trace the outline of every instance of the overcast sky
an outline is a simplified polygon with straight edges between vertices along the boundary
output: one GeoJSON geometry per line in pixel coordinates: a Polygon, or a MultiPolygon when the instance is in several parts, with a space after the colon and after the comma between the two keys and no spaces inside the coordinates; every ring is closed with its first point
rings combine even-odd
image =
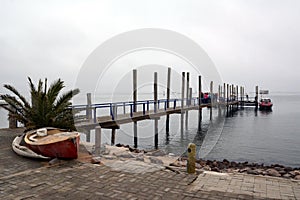
{"type": "MultiPolygon", "coordinates": [[[[71,89],[75,83],[78,73],[83,64],[92,51],[104,42],[114,36],[127,31],[144,28],[159,28],[175,31],[188,37],[200,45],[213,61],[222,78],[226,82],[245,86],[248,92],[254,90],[254,86],[258,85],[273,92],[281,91],[300,92],[300,5],[300,1],[294,0],[259,0],[198,1],[164,1],[160,0],[144,1],[139,0],[101,1],[42,1],[0,0],[0,84],[10,83],[21,90],[27,89],[27,75],[36,80],[47,77],[50,81],[61,77],[71,89]]],[[[0,93],[6,92],[1,85],[0,93]]]]}

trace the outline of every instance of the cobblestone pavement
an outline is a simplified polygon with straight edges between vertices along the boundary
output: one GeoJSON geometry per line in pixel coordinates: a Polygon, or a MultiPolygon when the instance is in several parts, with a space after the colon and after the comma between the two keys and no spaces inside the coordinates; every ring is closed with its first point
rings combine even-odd
{"type": "Polygon", "coordinates": [[[145,166],[142,162],[130,163],[126,161],[111,161],[111,163],[106,165],[96,165],[82,162],[77,160],[60,162],[51,166],[44,162],[31,160],[22,158],[14,154],[10,149],[11,142],[15,133],[10,131],[1,129],[0,132],[0,151],[1,157],[0,172],[0,199],[300,199],[300,181],[277,178],[240,174],[224,174],[209,172],[205,172],[199,175],[190,175],[183,173],[179,174],[156,165],[149,165],[145,166]]]}

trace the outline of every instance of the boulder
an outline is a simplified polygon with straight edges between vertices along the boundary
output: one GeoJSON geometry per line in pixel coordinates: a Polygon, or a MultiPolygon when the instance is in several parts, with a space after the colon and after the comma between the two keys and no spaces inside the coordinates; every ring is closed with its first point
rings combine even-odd
{"type": "Polygon", "coordinates": [[[300,175],[298,175],[294,177],[294,179],[299,180],[300,180],[300,175]]]}
{"type": "Polygon", "coordinates": [[[266,171],[267,173],[267,175],[272,176],[279,177],[282,175],[276,170],[271,168],[266,171]]]}
{"type": "Polygon", "coordinates": [[[285,167],[284,171],[285,170],[287,172],[289,172],[293,170],[293,168],[291,167],[285,167]]]}
{"type": "Polygon", "coordinates": [[[101,162],[101,157],[92,157],[91,159],[91,163],[94,164],[100,164],[101,162]]]}
{"type": "Polygon", "coordinates": [[[281,177],[287,178],[290,179],[288,178],[292,178],[292,177],[289,173],[285,174],[281,177]]]}
{"type": "Polygon", "coordinates": [[[211,171],[220,172],[219,168],[217,167],[213,167],[212,169],[211,167],[211,171]]]}
{"type": "Polygon", "coordinates": [[[211,171],[211,167],[207,165],[202,168],[202,169],[207,171],[211,171]]]}
{"type": "Polygon", "coordinates": [[[296,170],[294,172],[296,176],[299,175],[300,175],[300,171],[296,170]]]}
{"type": "Polygon", "coordinates": [[[248,171],[247,169],[247,174],[258,175],[261,173],[259,171],[254,169],[253,171],[253,169],[249,169],[248,171]]]}

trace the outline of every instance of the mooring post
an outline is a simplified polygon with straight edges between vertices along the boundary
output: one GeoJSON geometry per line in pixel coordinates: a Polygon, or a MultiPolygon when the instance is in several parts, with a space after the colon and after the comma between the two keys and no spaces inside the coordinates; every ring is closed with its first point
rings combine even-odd
{"type": "Polygon", "coordinates": [[[101,128],[100,126],[96,126],[95,129],[95,154],[98,155],[100,154],[101,146],[101,128]]]}
{"type": "Polygon", "coordinates": [[[211,100],[210,105],[210,120],[212,120],[212,110],[214,98],[213,91],[213,81],[211,81],[210,84],[210,102],[211,100]]]}
{"type": "Polygon", "coordinates": [[[92,120],[92,116],[91,101],[91,93],[87,93],[87,104],[86,113],[86,117],[90,122],[92,120]]]}
{"type": "Polygon", "coordinates": [[[14,112],[9,112],[9,116],[8,114],[9,118],[9,128],[17,128],[17,122],[16,118],[11,116],[11,115],[16,113],[18,111],[16,109],[11,106],[9,107],[11,111],[12,111],[14,112]]]}
{"type": "MultiPolygon", "coordinates": [[[[137,97],[137,71],[135,68],[133,71],[133,104],[134,102],[133,107],[133,113],[137,111],[136,107],[137,97]]],[[[138,141],[137,132],[137,121],[132,122],[134,123],[133,127],[134,131],[134,147],[137,148],[138,141]]]]}
{"type": "MultiPolygon", "coordinates": [[[[158,77],[157,72],[154,72],[154,109],[156,112],[157,108],[158,96],[157,85],[157,81],[158,77]]],[[[154,120],[155,121],[154,126],[154,140],[155,148],[158,149],[158,119],[156,116],[154,120]]]]}
{"type": "Polygon", "coordinates": [[[184,117],[184,109],[183,111],[184,107],[184,96],[185,80],[185,72],[182,72],[182,83],[181,98],[181,134],[183,134],[184,117]]]}
{"type": "Polygon", "coordinates": [[[197,171],[195,171],[196,163],[195,165],[196,161],[196,145],[194,143],[190,143],[188,146],[188,153],[187,168],[187,173],[192,174],[193,174],[197,171]]]}
{"type": "Polygon", "coordinates": [[[202,98],[202,90],[201,86],[202,88],[201,81],[201,76],[198,76],[198,131],[201,131],[201,127],[202,115],[201,100],[202,98]]]}
{"type": "MultiPolygon", "coordinates": [[[[169,66],[168,70],[167,79],[167,106],[166,104],[167,109],[169,108],[170,92],[170,85],[171,73],[171,69],[169,66]]],[[[169,122],[170,118],[168,113],[167,115],[166,118],[166,133],[168,137],[169,134],[169,122]]]]}

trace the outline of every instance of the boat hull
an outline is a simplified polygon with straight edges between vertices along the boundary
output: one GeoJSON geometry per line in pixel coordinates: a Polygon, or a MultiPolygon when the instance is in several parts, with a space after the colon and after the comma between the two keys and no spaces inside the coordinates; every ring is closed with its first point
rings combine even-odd
{"type": "Polygon", "coordinates": [[[27,147],[38,154],[42,155],[43,156],[52,158],[69,159],[74,159],[78,158],[79,145],[80,139],[80,134],[78,133],[74,135],[57,141],[44,142],[46,143],[44,144],[40,144],[42,143],[36,144],[29,140],[31,134],[27,134],[25,138],[25,140],[27,147]]]}
{"type": "Polygon", "coordinates": [[[272,110],[272,105],[259,105],[259,109],[262,110],[272,110]]]}
{"type": "Polygon", "coordinates": [[[70,159],[74,159],[78,158],[79,142],[79,137],[75,138],[74,138],[59,142],[49,144],[41,145],[33,145],[27,144],[30,149],[37,153],[42,155],[42,156],[54,158],[70,159]]]}

